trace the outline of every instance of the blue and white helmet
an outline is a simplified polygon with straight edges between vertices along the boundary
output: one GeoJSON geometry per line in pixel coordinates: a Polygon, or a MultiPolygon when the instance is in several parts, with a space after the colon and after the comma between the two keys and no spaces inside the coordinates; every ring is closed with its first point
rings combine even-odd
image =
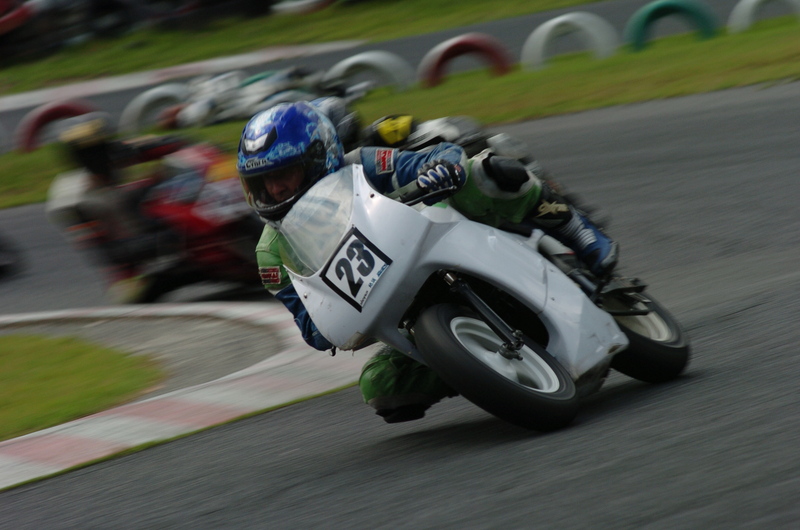
{"type": "Polygon", "coordinates": [[[344,165],[344,150],[333,125],[327,117],[305,101],[280,104],[257,114],[246,124],[239,142],[237,167],[248,204],[263,218],[274,221],[282,219],[295,203],[309,188],[323,177],[336,171],[344,165]],[[264,181],[293,165],[301,165],[305,178],[290,198],[277,203],[267,191],[264,181]]]}

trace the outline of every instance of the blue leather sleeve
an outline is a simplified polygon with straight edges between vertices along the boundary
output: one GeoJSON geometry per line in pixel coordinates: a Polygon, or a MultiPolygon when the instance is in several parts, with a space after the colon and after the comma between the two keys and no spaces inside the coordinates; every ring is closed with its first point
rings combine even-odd
{"type": "Polygon", "coordinates": [[[360,149],[360,157],[366,176],[378,192],[386,194],[406,185],[415,180],[421,167],[428,162],[436,160],[446,160],[454,164],[464,164],[466,157],[462,148],[456,144],[448,143],[441,143],[430,149],[421,152],[405,151],[394,149],[370,147],[364,147],[360,149]]]}
{"type": "Polygon", "coordinates": [[[287,307],[294,317],[294,320],[301,332],[303,338],[308,345],[318,350],[323,351],[331,349],[333,346],[329,341],[322,336],[311,319],[293,285],[289,285],[274,295],[279,300],[287,307]]]}

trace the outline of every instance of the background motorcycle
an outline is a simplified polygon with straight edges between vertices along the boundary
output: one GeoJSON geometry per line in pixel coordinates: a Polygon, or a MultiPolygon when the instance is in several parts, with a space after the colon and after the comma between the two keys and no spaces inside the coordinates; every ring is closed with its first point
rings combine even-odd
{"type": "Polygon", "coordinates": [[[86,195],[91,186],[89,174],[83,169],[58,175],[50,187],[46,209],[48,218],[63,230],[78,248],[89,251],[106,274],[109,294],[114,301],[122,303],[151,303],[169,292],[194,283],[209,281],[234,283],[246,287],[261,286],[254,251],[264,225],[242,199],[241,187],[231,159],[212,145],[202,144],[186,147],[163,158],[149,177],[115,187],[113,192],[122,198],[119,202],[136,216],[144,228],[132,238],[87,212],[86,195]],[[146,247],[140,258],[132,247],[146,247]]]}

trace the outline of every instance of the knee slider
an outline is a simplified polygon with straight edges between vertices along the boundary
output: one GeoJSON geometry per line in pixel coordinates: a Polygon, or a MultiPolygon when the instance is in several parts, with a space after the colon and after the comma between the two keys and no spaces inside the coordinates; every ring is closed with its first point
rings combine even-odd
{"type": "Polygon", "coordinates": [[[538,197],[538,190],[540,186],[540,180],[520,162],[515,159],[496,155],[487,149],[470,159],[468,181],[468,187],[473,187],[484,197],[490,199],[499,199],[504,201],[515,200],[525,197],[534,192],[538,197]]]}
{"type": "Polygon", "coordinates": [[[486,173],[497,185],[500,190],[513,193],[520,191],[523,185],[527,183],[531,177],[525,166],[518,160],[513,158],[500,156],[489,156],[482,161],[482,165],[486,173]]]}

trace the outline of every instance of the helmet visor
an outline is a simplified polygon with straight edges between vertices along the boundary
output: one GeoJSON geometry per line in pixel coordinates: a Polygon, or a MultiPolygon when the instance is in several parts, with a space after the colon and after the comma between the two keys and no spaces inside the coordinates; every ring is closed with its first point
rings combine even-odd
{"type": "Polygon", "coordinates": [[[266,172],[242,178],[249,204],[257,209],[264,209],[292,199],[302,188],[305,180],[305,170],[301,162],[266,172]]]}

